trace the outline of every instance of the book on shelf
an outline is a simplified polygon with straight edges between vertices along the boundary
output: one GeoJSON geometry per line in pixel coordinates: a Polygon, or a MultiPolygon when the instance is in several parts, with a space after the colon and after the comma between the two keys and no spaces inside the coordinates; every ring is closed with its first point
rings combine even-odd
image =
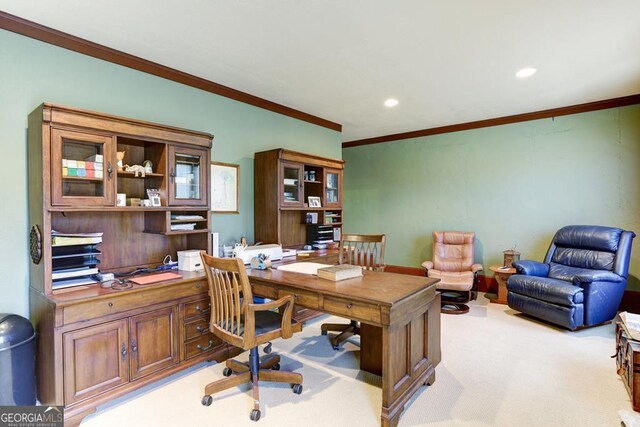
{"type": "Polygon", "coordinates": [[[80,233],[65,233],[54,230],[51,231],[52,236],[69,237],[102,237],[103,233],[102,232],[80,233]]]}
{"type": "Polygon", "coordinates": [[[623,327],[626,333],[629,338],[635,341],[640,341],[640,315],[631,313],[625,311],[620,313],[619,316],[622,322],[623,327]]]}
{"type": "Polygon", "coordinates": [[[205,218],[201,215],[184,215],[172,214],[171,217],[172,220],[204,220],[205,218]]]}
{"type": "Polygon", "coordinates": [[[171,224],[170,228],[172,231],[183,230],[194,230],[196,225],[195,223],[183,223],[179,224],[171,224]]]}
{"type": "Polygon", "coordinates": [[[318,269],[317,272],[318,277],[330,280],[337,281],[360,277],[363,275],[361,266],[346,264],[338,264],[340,265],[335,265],[318,269]]]}
{"type": "Polygon", "coordinates": [[[54,280],[87,276],[98,274],[99,270],[94,267],[82,267],[78,268],[72,268],[59,270],[52,272],[52,279],[54,280]]]}

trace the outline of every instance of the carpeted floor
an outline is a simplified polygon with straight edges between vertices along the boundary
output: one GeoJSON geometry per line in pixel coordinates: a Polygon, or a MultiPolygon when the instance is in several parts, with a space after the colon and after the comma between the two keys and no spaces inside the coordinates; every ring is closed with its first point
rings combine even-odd
{"type": "MultiPolygon", "coordinates": [[[[524,317],[503,305],[491,304],[481,295],[465,316],[442,315],[442,362],[436,367],[436,384],[421,389],[407,406],[400,420],[399,426],[576,426],[587,427],[620,426],[619,409],[631,410],[628,395],[615,370],[613,324],[572,333],[524,317]]],[[[307,324],[303,332],[288,340],[275,340],[272,347],[283,357],[282,369],[294,370],[304,375],[304,392],[300,395],[294,395],[288,385],[261,383],[262,419],[256,424],[248,419],[252,401],[249,385],[217,394],[210,408],[200,405],[203,385],[222,376],[223,365],[207,364],[190,369],[102,407],[98,413],[86,418],[82,427],[177,426],[379,426],[381,401],[380,378],[360,371],[358,339],[353,337],[341,351],[335,352],[319,331],[321,322],[342,319],[325,316],[307,324]]]]}

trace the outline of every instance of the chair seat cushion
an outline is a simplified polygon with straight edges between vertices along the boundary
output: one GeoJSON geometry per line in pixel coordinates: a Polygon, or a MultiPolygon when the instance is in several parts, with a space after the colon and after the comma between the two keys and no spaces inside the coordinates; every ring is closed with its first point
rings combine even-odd
{"type": "Polygon", "coordinates": [[[508,279],[507,288],[508,292],[512,292],[534,298],[539,300],[557,304],[564,306],[570,306],[583,303],[583,292],[582,288],[565,281],[546,277],[540,277],[521,275],[513,275],[508,279]]]}
{"type": "MultiPolygon", "coordinates": [[[[255,311],[255,335],[258,336],[280,328],[282,320],[282,315],[277,312],[271,311],[255,311]]],[[[230,332],[240,336],[244,335],[244,319],[243,317],[238,331],[236,327],[229,331],[230,332]]],[[[297,324],[296,320],[292,318],[292,326],[297,324]]]]}
{"type": "Polygon", "coordinates": [[[454,272],[449,272],[432,269],[428,271],[428,277],[440,279],[436,286],[437,289],[442,289],[462,291],[468,291],[473,288],[474,273],[470,271],[454,272]]]}

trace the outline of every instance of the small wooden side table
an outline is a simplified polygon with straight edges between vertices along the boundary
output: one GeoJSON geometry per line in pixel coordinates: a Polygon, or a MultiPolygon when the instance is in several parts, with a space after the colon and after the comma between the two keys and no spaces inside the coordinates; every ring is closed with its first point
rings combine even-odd
{"type": "Polygon", "coordinates": [[[490,267],[491,271],[495,273],[494,276],[498,284],[498,294],[497,298],[490,300],[494,303],[507,304],[507,281],[510,276],[516,273],[516,269],[511,267],[507,269],[500,265],[494,265],[490,267]]]}

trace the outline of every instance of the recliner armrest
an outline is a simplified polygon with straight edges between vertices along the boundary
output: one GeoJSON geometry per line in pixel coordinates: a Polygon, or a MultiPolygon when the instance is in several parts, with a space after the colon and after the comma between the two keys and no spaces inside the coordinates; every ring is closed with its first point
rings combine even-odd
{"type": "Polygon", "coordinates": [[[470,268],[473,273],[484,270],[483,269],[483,265],[478,263],[474,263],[470,268]]]}
{"type": "Polygon", "coordinates": [[[515,262],[511,265],[517,270],[517,274],[521,274],[530,276],[543,277],[547,277],[548,275],[550,266],[547,264],[535,261],[529,260],[520,260],[515,262]]]}
{"type": "Polygon", "coordinates": [[[426,261],[422,263],[422,265],[423,267],[428,270],[433,269],[434,265],[432,261],[426,261]]]}
{"type": "Polygon", "coordinates": [[[612,272],[606,271],[595,271],[592,273],[587,273],[576,275],[573,279],[574,283],[579,286],[581,285],[599,281],[618,283],[623,282],[624,278],[612,272]]]}

